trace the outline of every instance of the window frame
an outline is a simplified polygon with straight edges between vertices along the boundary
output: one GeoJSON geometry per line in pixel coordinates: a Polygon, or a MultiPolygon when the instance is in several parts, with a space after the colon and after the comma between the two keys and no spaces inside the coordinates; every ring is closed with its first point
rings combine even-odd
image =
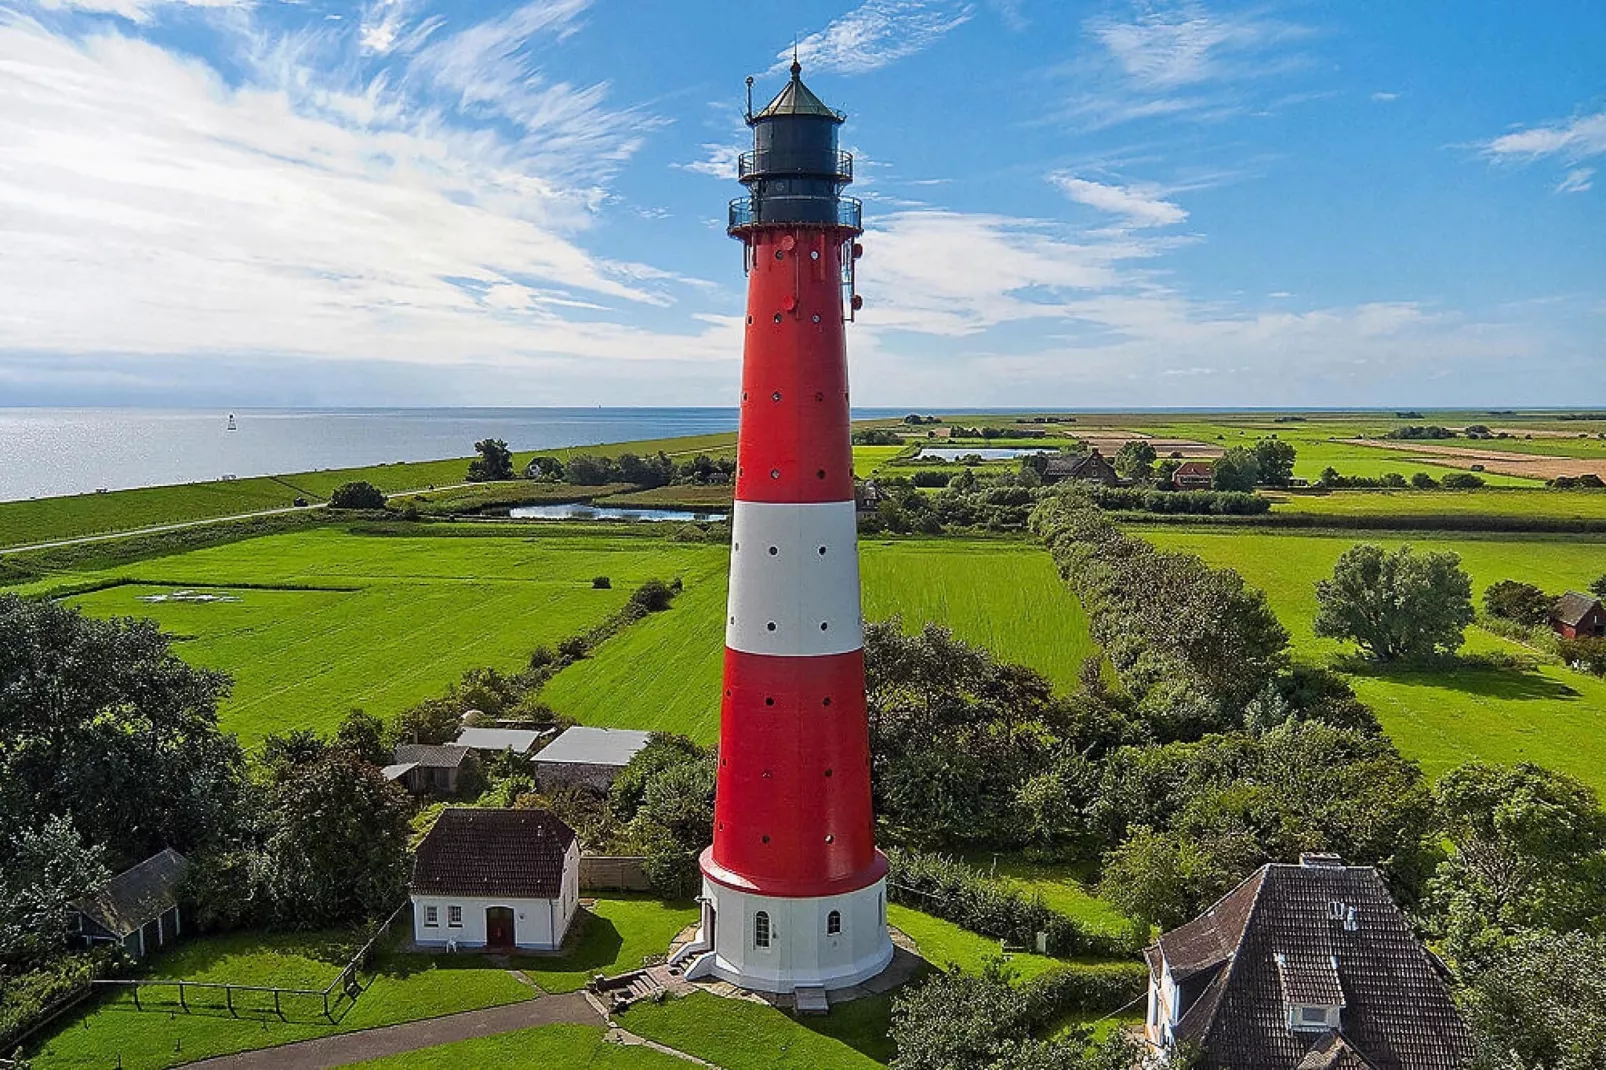
{"type": "Polygon", "coordinates": [[[842,930],[842,915],[840,910],[833,909],[828,913],[826,921],[826,936],[832,936],[840,935],[842,930]]]}
{"type": "Polygon", "coordinates": [[[439,927],[439,914],[437,905],[424,905],[424,925],[427,927],[439,927]]]}
{"type": "Polygon", "coordinates": [[[773,940],[773,929],[770,917],[767,911],[759,910],[754,917],[753,940],[755,949],[766,950],[771,948],[773,940]]]}
{"type": "Polygon", "coordinates": [[[453,904],[448,906],[447,919],[448,917],[448,927],[460,928],[463,927],[463,909],[461,905],[453,904]]]}

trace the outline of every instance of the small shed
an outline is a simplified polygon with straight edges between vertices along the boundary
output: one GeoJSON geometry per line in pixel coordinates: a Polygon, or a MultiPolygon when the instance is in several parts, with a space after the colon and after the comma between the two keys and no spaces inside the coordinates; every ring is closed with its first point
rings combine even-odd
{"type": "Polygon", "coordinates": [[[139,959],[181,936],[182,926],[177,892],[187,871],[187,860],[177,851],[167,848],[115,876],[98,892],[75,904],[72,923],[78,937],[84,944],[120,943],[131,957],[139,959]]]}
{"type": "Polygon", "coordinates": [[[580,845],[575,831],[554,815],[542,810],[451,808],[444,811],[417,849],[410,890],[414,919],[414,942],[421,947],[559,950],[579,903],[580,845]]]}
{"type": "Polygon", "coordinates": [[[1563,637],[1571,639],[1601,637],[1606,636],[1606,610],[1601,600],[1592,595],[1569,591],[1557,601],[1553,610],[1551,623],[1554,630],[1563,637]]]}
{"type": "Polygon", "coordinates": [[[531,759],[537,779],[543,788],[562,786],[583,786],[599,792],[607,791],[619,773],[648,742],[651,733],[644,731],[587,727],[569,728],[531,759]]]}
{"type": "Polygon", "coordinates": [[[497,754],[509,750],[520,756],[528,755],[535,747],[543,735],[539,730],[471,727],[461,730],[453,745],[481,753],[497,754]]]}
{"type": "Polygon", "coordinates": [[[458,790],[460,776],[466,763],[473,760],[471,752],[468,748],[456,745],[415,744],[399,744],[394,751],[394,763],[384,768],[383,773],[387,780],[399,782],[412,794],[454,795],[458,790]]]}
{"type": "Polygon", "coordinates": [[[1176,490],[1210,490],[1213,484],[1213,465],[1203,461],[1191,460],[1183,463],[1173,472],[1172,481],[1176,490]]]}

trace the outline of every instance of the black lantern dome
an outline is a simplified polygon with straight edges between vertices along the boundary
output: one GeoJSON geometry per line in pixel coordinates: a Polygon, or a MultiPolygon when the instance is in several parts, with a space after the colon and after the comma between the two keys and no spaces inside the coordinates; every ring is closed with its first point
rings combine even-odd
{"type": "Polygon", "coordinates": [[[731,202],[729,232],[735,237],[755,227],[774,225],[831,227],[860,233],[861,207],[857,199],[841,197],[843,188],[852,181],[852,155],[838,150],[838,129],[846,117],[820,100],[801,80],[801,64],[794,58],[789,82],[766,107],[745,117],[754,134],[753,149],[738,158],[738,177],[749,189],[749,195],[731,202]]]}

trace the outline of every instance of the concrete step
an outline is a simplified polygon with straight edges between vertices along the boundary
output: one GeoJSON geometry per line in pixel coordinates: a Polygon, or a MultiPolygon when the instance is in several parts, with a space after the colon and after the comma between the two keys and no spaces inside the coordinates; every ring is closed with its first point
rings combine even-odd
{"type": "Polygon", "coordinates": [[[794,990],[795,1005],[796,1011],[800,1014],[828,1014],[830,1009],[826,991],[823,986],[799,986],[794,990]]]}

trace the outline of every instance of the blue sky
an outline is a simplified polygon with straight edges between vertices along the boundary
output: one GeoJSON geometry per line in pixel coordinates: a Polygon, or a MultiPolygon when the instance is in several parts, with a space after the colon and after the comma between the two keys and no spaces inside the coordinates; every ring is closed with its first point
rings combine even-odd
{"type": "Polygon", "coordinates": [[[855,3],[372,0],[0,0],[0,404],[730,404],[736,390],[744,293],[738,246],[722,234],[748,74],[761,102],[779,87],[795,39],[812,89],[850,114],[843,143],[856,153],[867,228],[860,286],[868,305],[849,336],[856,402],[894,406],[1427,405],[1606,405],[1606,4],[1580,2],[1070,3],[1047,0],[871,0],[855,3]]]}

